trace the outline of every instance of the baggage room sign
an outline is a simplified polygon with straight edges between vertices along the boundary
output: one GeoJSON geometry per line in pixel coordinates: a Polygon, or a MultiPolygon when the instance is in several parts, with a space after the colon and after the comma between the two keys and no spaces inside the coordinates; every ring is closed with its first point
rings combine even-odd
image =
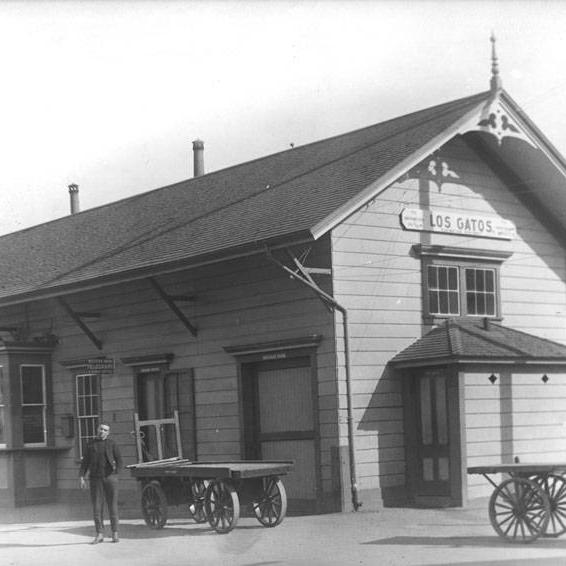
{"type": "Polygon", "coordinates": [[[462,214],[451,211],[432,209],[406,208],[402,210],[400,218],[402,227],[407,230],[422,231],[457,234],[470,236],[511,240],[516,236],[516,228],[512,222],[499,217],[480,214],[462,214]]]}

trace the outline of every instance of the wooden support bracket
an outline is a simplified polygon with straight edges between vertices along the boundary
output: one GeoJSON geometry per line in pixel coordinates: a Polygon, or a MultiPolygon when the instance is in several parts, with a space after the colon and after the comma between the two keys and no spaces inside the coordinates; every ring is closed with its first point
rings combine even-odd
{"type": "Polygon", "coordinates": [[[61,296],[58,300],[61,305],[72,319],[92,342],[98,350],[102,350],[103,346],[102,341],[95,336],[94,334],[83,321],[81,317],[84,313],[75,312],[72,308],[61,296]]]}
{"type": "MultiPolygon", "coordinates": [[[[280,267],[285,271],[293,278],[297,280],[313,290],[328,310],[332,312],[336,306],[336,302],[331,296],[324,292],[311,276],[315,268],[307,268],[302,263],[289,248],[284,248],[287,254],[294,265],[296,269],[292,269],[274,257],[271,251],[267,247],[266,252],[269,259],[280,267]]],[[[330,269],[326,270],[319,270],[324,272],[324,274],[330,274],[330,269]]]]}
{"type": "Polygon", "coordinates": [[[187,318],[175,303],[181,300],[191,300],[191,298],[184,296],[175,296],[167,294],[155,279],[150,277],[149,280],[153,287],[163,300],[195,338],[197,335],[197,329],[187,318]]]}

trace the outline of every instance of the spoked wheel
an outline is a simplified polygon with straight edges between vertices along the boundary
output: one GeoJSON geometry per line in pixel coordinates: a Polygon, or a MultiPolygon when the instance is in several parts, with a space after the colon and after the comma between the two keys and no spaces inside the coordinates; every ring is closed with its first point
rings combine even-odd
{"type": "Polygon", "coordinates": [[[211,527],[215,529],[218,533],[224,534],[230,532],[236,525],[238,521],[240,513],[239,499],[235,489],[230,483],[222,480],[212,480],[206,489],[205,510],[206,517],[211,527]]]}
{"type": "Polygon", "coordinates": [[[167,503],[165,494],[158,481],[152,481],[145,485],[142,491],[141,499],[143,516],[146,523],[150,528],[157,529],[163,528],[167,521],[167,503]]]}
{"type": "Polygon", "coordinates": [[[491,523],[498,535],[511,542],[531,543],[545,532],[550,518],[550,504],[548,496],[536,483],[528,479],[519,477],[513,477],[504,481],[494,490],[489,503],[489,514],[491,523]]]}
{"type": "Polygon", "coordinates": [[[191,481],[191,500],[192,502],[189,506],[189,512],[191,516],[196,523],[203,523],[207,520],[205,508],[205,500],[207,487],[204,480],[199,479],[191,481]]]}
{"type": "Polygon", "coordinates": [[[550,505],[550,517],[548,525],[542,536],[547,537],[557,537],[566,532],[566,480],[561,476],[552,474],[538,475],[531,478],[548,496],[550,505]]]}
{"type": "Polygon", "coordinates": [[[257,519],[264,527],[274,527],[281,523],[286,514],[287,506],[287,498],[285,489],[282,481],[277,477],[267,477],[262,479],[262,488],[258,499],[253,502],[253,509],[257,519]]]}

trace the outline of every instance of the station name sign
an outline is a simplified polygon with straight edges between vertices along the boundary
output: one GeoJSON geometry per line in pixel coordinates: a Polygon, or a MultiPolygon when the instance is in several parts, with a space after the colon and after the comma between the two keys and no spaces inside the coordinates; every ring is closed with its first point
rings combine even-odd
{"type": "Polygon", "coordinates": [[[494,216],[478,214],[462,214],[444,210],[432,209],[404,208],[401,213],[401,225],[407,230],[447,233],[480,237],[510,240],[516,236],[515,224],[508,220],[494,216]]]}

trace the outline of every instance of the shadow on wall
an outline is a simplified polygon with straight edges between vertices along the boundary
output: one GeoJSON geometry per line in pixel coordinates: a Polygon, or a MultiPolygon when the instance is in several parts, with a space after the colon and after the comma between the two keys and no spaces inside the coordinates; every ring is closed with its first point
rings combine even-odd
{"type": "Polygon", "coordinates": [[[379,475],[379,491],[377,495],[382,501],[383,506],[390,507],[407,505],[405,462],[405,450],[403,402],[402,397],[402,384],[401,380],[390,367],[386,366],[378,380],[374,391],[358,425],[358,431],[374,432],[374,435],[358,437],[357,453],[361,455],[362,464],[358,464],[358,476],[362,475],[367,476],[368,472],[362,469],[368,466],[379,475]],[[359,445],[362,440],[363,445],[359,445]]]}

